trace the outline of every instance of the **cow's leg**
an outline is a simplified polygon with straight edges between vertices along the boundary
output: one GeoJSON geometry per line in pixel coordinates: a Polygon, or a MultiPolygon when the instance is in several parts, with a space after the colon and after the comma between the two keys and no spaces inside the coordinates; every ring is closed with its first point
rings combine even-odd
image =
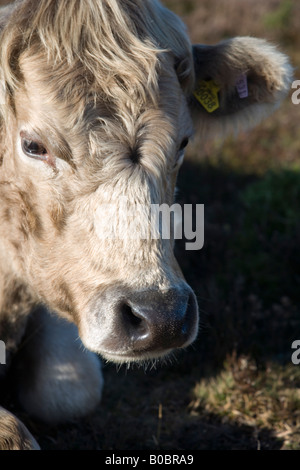
{"type": "Polygon", "coordinates": [[[9,412],[4,408],[0,407],[0,450],[39,450],[39,446],[36,441],[28,430],[22,422],[16,418],[13,414],[9,412]]]}
{"type": "Polygon", "coordinates": [[[48,423],[57,423],[88,414],[96,407],[100,400],[103,382],[100,361],[97,356],[84,348],[78,336],[77,328],[73,325],[50,314],[43,308],[34,313],[29,321],[26,335],[23,344],[18,354],[18,358],[15,372],[17,379],[18,398],[23,408],[32,416],[48,423]]]}

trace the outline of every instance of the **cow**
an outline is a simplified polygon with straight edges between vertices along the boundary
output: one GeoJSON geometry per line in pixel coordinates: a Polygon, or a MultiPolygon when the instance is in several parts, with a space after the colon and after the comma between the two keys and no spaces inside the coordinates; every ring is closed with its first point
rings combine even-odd
{"type": "MultiPolygon", "coordinates": [[[[0,384],[6,383],[9,371],[14,376],[15,395],[20,405],[32,418],[53,424],[77,418],[93,411],[100,401],[103,383],[99,355],[117,364],[155,360],[192,343],[197,336],[199,316],[196,296],[185,280],[173,253],[174,237],[140,237],[135,225],[134,208],[173,204],[177,173],[184,159],[185,149],[194,132],[204,139],[208,136],[224,136],[253,126],[277,108],[289,90],[293,72],[288,58],[265,40],[249,37],[237,37],[212,45],[192,45],[182,20],[156,0],[20,0],[0,9],[0,77],[1,81],[0,202],[0,339],[5,346],[5,364],[0,365],[0,384]],[[115,217],[107,207],[118,209],[125,199],[130,206],[133,217],[115,217]],[[109,234],[113,224],[123,236],[101,236],[103,226],[109,234]]],[[[12,412],[0,407],[0,449],[39,449],[38,444],[27,428],[12,412]]],[[[139,226],[149,227],[149,212],[138,210],[139,226]]]]}

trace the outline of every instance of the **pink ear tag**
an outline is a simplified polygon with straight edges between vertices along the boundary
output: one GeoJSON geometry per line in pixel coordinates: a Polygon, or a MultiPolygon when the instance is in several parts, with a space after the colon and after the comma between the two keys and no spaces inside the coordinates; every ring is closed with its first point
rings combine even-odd
{"type": "Polygon", "coordinates": [[[236,83],[236,88],[241,99],[246,98],[249,96],[248,89],[248,85],[247,78],[246,74],[242,74],[238,79],[236,83]]]}

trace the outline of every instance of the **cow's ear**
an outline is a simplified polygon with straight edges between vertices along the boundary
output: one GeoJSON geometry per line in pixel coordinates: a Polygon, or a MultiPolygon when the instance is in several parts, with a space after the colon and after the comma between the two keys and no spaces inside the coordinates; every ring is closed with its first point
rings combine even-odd
{"type": "Polygon", "coordinates": [[[272,45],[263,40],[250,37],[238,37],[220,43],[214,46],[193,45],[193,51],[195,74],[195,88],[190,99],[190,105],[196,128],[204,136],[235,133],[253,126],[277,108],[290,89],[293,75],[293,69],[290,64],[288,57],[280,52],[272,45]]]}

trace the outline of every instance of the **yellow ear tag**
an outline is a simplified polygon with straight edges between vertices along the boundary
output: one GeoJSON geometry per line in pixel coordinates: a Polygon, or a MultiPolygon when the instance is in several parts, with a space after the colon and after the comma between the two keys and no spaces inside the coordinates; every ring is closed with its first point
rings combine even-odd
{"type": "Polygon", "coordinates": [[[220,107],[219,103],[218,92],[220,91],[220,87],[212,80],[206,81],[202,80],[198,82],[198,86],[194,92],[194,95],[201,105],[205,108],[207,112],[212,113],[220,107]]]}

